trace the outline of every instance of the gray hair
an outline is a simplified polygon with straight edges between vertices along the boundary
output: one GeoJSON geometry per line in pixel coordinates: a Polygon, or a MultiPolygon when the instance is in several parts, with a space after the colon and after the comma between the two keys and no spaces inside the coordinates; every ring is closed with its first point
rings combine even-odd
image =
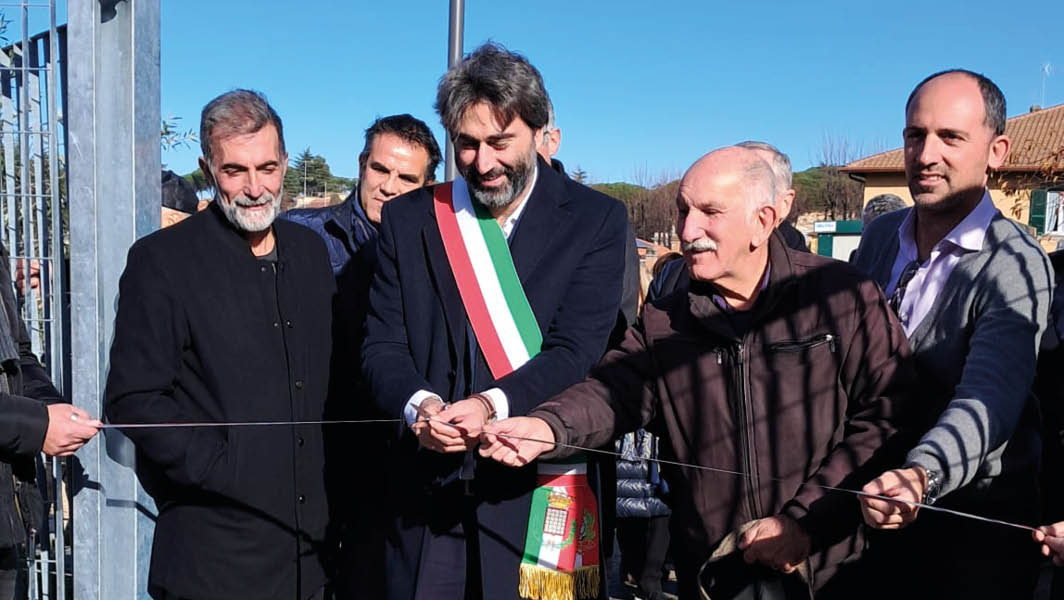
{"type": "Polygon", "coordinates": [[[747,222],[751,221],[758,210],[765,206],[773,206],[777,195],[778,183],[776,175],[769,162],[765,160],[752,148],[742,147],[750,152],[749,159],[742,162],[739,168],[739,175],[743,182],[743,187],[746,191],[749,210],[747,217],[747,222]]]}
{"type": "Polygon", "coordinates": [[[907,207],[904,200],[898,196],[890,193],[886,193],[875,196],[868,201],[863,210],[862,215],[862,223],[865,227],[878,217],[884,214],[907,207]]]}
{"type": "Polygon", "coordinates": [[[548,118],[545,127],[548,132],[552,131],[556,128],[555,123],[555,113],[552,101],[548,94],[547,98],[548,118]]]}
{"type": "MultiPolygon", "coordinates": [[[[272,124],[277,131],[280,156],[285,154],[285,146],[281,119],[260,92],[244,89],[237,89],[223,94],[210,101],[204,108],[201,115],[200,130],[200,138],[202,154],[206,163],[211,166],[213,155],[212,146],[216,138],[225,138],[237,135],[256,133],[268,124],[272,124]]],[[[204,174],[210,178],[213,186],[213,176],[208,173],[204,174]]]]}
{"type": "Polygon", "coordinates": [[[752,150],[768,152],[772,154],[773,159],[768,163],[774,174],[776,179],[776,188],[781,192],[792,188],[792,167],[788,156],[772,145],[766,142],[760,141],[747,140],[736,144],[736,146],[752,150]]]}
{"type": "Polygon", "coordinates": [[[540,73],[524,56],[514,53],[495,43],[489,42],[476,49],[446,73],[440,80],[435,107],[441,118],[442,124],[452,139],[456,136],[460,122],[468,109],[478,103],[487,103],[500,123],[509,124],[515,117],[519,117],[533,130],[537,130],[549,123],[549,102],[540,73]]]}

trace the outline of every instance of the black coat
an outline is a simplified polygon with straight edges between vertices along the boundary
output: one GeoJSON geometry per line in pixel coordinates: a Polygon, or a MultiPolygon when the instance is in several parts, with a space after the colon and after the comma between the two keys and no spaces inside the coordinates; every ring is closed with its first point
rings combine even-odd
{"type": "MultiPolygon", "coordinates": [[[[472,364],[469,357],[478,353],[469,333],[468,320],[444,248],[433,210],[431,186],[385,203],[378,249],[378,267],[372,286],[362,358],[364,372],[378,406],[392,417],[399,417],[411,395],[422,389],[433,391],[447,401],[459,401],[471,393],[498,386],[507,396],[512,417],[523,414],[580,379],[601,356],[618,313],[623,277],[627,221],[621,203],[557,174],[540,159],[537,181],[509,242],[513,262],[543,336],[542,351],[517,370],[495,382],[481,359],[472,364]]],[[[426,526],[437,531],[452,526],[463,494],[456,474],[465,457],[418,451],[413,435],[405,431],[395,457],[393,489],[398,518],[389,541],[388,598],[412,599],[422,564],[422,542],[426,526]]],[[[516,597],[519,567],[536,475],[534,466],[515,470],[476,458],[474,482],[484,598],[516,597]]]]}
{"type": "MultiPolygon", "coordinates": [[[[63,401],[31,349],[31,343],[24,324],[19,314],[10,275],[8,255],[5,249],[0,245],[0,289],[5,311],[1,318],[6,318],[19,352],[19,360],[9,362],[0,366],[9,383],[11,393],[0,393],[0,469],[0,548],[24,542],[26,537],[24,518],[36,521],[42,516],[41,498],[36,489],[28,488],[19,496],[23,503],[32,502],[35,506],[25,506],[25,515],[20,515],[15,504],[15,486],[34,486],[36,470],[34,460],[36,455],[41,452],[49,421],[46,405],[63,401]]],[[[38,529],[41,524],[37,522],[32,525],[38,529]]]]}
{"type": "MultiPolygon", "coordinates": [[[[114,423],[290,421],[322,419],[329,378],[331,306],[335,285],[323,241],[306,228],[280,220],[274,223],[278,261],[276,265],[254,258],[244,237],[232,227],[214,204],[179,224],[147,236],[132,246],[121,282],[106,394],[107,415],[114,423]]],[[[325,532],[328,518],[323,478],[322,426],[205,427],[125,430],[138,449],[137,476],[159,506],[148,585],[188,598],[305,598],[325,583],[325,532]]]]}

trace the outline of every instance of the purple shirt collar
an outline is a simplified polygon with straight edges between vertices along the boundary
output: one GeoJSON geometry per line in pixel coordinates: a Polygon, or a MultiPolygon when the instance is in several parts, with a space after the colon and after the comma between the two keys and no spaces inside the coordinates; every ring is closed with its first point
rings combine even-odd
{"type": "MultiPolygon", "coordinates": [[[[997,210],[992,201],[988,190],[984,190],[984,194],[977,206],[937,244],[933,250],[945,250],[947,245],[968,252],[975,252],[981,250],[989,224],[996,214],[997,210]]],[[[899,254],[904,256],[909,260],[916,260],[918,253],[915,238],[915,225],[916,211],[914,207],[898,227],[899,254]]]]}

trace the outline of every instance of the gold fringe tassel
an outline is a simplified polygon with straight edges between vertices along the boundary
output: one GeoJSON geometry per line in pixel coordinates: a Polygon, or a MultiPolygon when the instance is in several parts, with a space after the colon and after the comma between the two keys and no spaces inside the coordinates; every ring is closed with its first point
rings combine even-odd
{"type": "Polygon", "coordinates": [[[527,600],[582,600],[595,598],[599,590],[599,567],[596,565],[578,568],[572,572],[556,571],[535,564],[524,563],[520,564],[519,595],[527,600]]]}

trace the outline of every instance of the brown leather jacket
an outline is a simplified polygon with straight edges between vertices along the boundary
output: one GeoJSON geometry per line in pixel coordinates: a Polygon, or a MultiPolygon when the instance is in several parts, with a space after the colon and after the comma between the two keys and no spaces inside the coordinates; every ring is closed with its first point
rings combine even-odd
{"type": "Polygon", "coordinates": [[[703,560],[723,537],[749,520],[784,513],[795,518],[812,538],[814,553],[852,536],[861,520],[855,496],[825,489],[823,485],[857,489],[902,458],[905,443],[897,437],[901,400],[913,382],[907,340],[877,285],[845,263],[787,249],[777,233],[769,243],[770,278],[738,333],[732,325],[739,323],[712,303],[705,282],[647,304],[639,321],[629,329],[621,348],[609,352],[586,380],[544,403],[529,415],[546,419],[559,442],[594,448],[641,425],[662,436],[662,458],[751,476],[686,467],[662,467],[672,491],[673,532],[691,555],[703,560]]]}

